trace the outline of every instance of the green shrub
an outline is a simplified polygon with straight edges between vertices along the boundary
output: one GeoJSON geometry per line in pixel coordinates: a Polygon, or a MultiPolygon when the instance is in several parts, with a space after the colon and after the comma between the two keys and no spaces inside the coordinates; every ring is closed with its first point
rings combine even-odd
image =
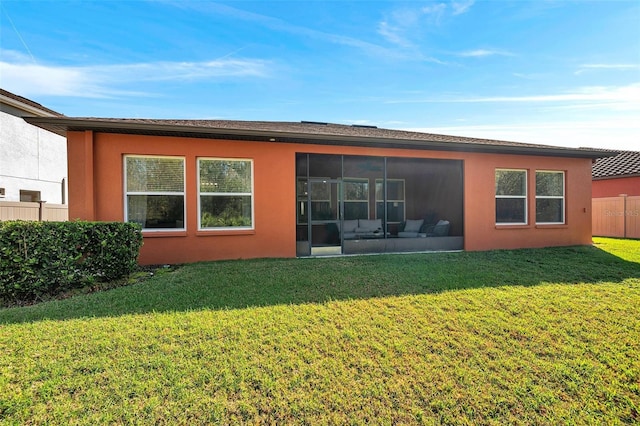
{"type": "Polygon", "coordinates": [[[46,295],[54,295],[74,287],[81,287],[94,282],[109,281],[128,275],[137,267],[137,260],[142,241],[141,228],[137,224],[114,222],[42,222],[9,221],[0,223],[0,301],[17,303],[34,300],[46,295]]]}

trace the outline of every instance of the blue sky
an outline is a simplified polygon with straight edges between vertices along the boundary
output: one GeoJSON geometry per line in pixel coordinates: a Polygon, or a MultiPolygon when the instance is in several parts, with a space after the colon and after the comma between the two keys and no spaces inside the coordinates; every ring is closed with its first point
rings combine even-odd
{"type": "Polygon", "coordinates": [[[355,124],[564,146],[640,150],[640,1],[497,1],[305,1],[19,1],[3,0],[0,4],[0,87],[70,116],[297,121],[304,120],[355,124]]]}

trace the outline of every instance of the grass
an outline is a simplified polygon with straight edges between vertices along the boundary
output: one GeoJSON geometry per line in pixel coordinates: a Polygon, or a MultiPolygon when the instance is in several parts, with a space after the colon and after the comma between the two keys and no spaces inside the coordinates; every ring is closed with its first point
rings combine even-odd
{"type": "Polygon", "coordinates": [[[0,424],[230,424],[235,423],[324,424],[638,424],[640,414],[640,241],[598,238],[595,246],[490,252],[370,256],[324,259],[254,260],[185,265],[135,285],[33,306],[0,310],[0,424]]]}

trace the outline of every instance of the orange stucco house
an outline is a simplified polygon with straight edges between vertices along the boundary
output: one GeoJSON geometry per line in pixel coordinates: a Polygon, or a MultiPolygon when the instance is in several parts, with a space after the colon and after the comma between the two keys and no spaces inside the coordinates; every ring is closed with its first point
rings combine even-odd
{"type": "Polygon", "coordinates": [[[441,250],[480,250],[591,244],[591,161],[606,154],[598,151],[381,129],[371,126],[352,126],[313,122],[272,122],[71,118],[27,118],[28,122],[68,137],[69,219],[137,222],[143,226],[144,243],[139,260],[142,264],[177,263],[222,259],[441,250]]]}

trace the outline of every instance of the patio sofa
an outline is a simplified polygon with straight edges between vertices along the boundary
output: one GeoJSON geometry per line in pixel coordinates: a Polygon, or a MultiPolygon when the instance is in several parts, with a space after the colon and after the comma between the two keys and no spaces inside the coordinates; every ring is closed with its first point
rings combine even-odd
{"type": "Polygon", "coordinates": [[[419,219],[415,220],[407,220],[401,225],[398,234],[398,238],[416,238],[449,236],[450,221],[445,220],[440,220],[435,223],[425,223],[425,219],[419,219]]]}
{"type": "MultiPolygon", "coordinates": [[[[449,236],[450,221],[445,220],[440,220],[434,223],[425,223],[425,219],[419,219],[415,220],[407,220],[400,225],[398,234],[398,238],[419,238],[449,236]]],[[[381,219],[357,219],[353,220],[343,220],[342,238],[346,240],[384,238],[381,219]]],[[[341,224],[337,224],[339,229],[341,224]]]]}
{"type": "Polygon", "coordinates": [[[381,219],[357,219],[353,220],[343,220],[342,239],[359,239],[382,238],[384,234],[382,227],[382,223],[381,219]]]}

